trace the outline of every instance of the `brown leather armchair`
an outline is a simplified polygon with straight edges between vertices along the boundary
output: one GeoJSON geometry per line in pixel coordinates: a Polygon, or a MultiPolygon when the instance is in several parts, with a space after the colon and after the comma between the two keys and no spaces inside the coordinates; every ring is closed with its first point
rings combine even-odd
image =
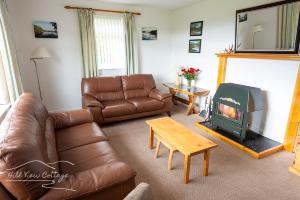
{"type": "Polygon", "coordinates": [[[17,102],[12,107],[2,123],[0,127],[0,200],[7,200],[17,199],[24,200],[36,199],[47,200],[74,199],[108,199],[121,200],[135,187],[135,183],[134,179],[136,174],[126,163],[121,162],[113,148],[111,146],[108,139],[97,124],[93,121],[93,117],[89,110],[81,110],[66,112],[48,113],[45,107],[30,94],[23,94],[17,102]],[[29,177],[26,173],[35,175],[29,177]]]}
{"type": "Polygon", "coordinates": [[[82,95],[82,107],[89,109],[92,113],[96,122],[100,124],[105,123],[130,119],[159,114],[166,112],[169,116],[173,105],[171,93],[162,93],[157,89],[152,75],[148,74],[138,74],[138,75],[107,77],[86,78],[82,79],[81,87],[82,95]]]}

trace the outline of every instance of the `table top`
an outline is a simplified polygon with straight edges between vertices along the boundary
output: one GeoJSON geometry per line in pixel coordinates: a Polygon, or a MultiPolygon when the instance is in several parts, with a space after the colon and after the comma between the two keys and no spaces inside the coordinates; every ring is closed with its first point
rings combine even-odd
{"type": "Polygon", "coordinates": [[[217,147],[218,145],[204,137],[194,132],[183,125],[168,117],[163,117],[165,118],[160,118],[146,121],[147,124],[152,128],[154,132],[164,140],[185,155],[188,155],[197,154],[209,149],[217,147]]]}
{"type": "Polygon", "coordinates": [[[180,84],[182,85],[177,85],[174,83],[163,83],[163,85],[169,88],[171,88],[177,92],[187,93],[195,95],[208,95],[210,91],[209,90],[194,86],[190,87],[190,88],[186,85],[180,84]]]}

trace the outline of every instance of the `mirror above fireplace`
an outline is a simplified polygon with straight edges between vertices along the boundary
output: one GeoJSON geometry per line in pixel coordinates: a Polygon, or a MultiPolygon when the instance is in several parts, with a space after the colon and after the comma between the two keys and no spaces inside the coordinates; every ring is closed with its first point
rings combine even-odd
{"type": "Polygon", "coordinates": [[[270,53],[293,54],[297,54],[299,49],[299,42],[300,22],[299,18],[300,8],[300,0],[287,0],[270,4],[249,8],[236,11],[236,25],[235,48],[236,53],[270,53]]]}

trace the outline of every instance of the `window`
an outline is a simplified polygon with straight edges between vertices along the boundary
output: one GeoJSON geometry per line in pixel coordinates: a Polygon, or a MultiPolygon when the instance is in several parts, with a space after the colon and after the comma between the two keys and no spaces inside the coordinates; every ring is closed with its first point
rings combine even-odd
{"type": "Polygon", "coordinates": [[[11,103],[13,103],[22,92],[22,85],[17,62],[15,49],[14,48],[12,35],[9,23],[7,19],[9,18],[6,4],[6,1],[1,1],[0,18],[0,123],[7,109],[9,108],[11,103]]]}
{"type": "Polygon", "coordinates": [[[3,62],[1,54],[0,55],[0,125],[3,120],[8,109],[9,109],[10,105],[10,100],[8,88],[8,83],[5,76],[5,70],[3,64],[3,62]]]}
{"type": "Polygon", "coordinates": [[[7,82],[5,77],[5,73],[2,60],[1,55],[0,53],[0,106],[3,105],[8,104],[9,102],[9,95],[8,91],[7,82]]]}
{"type": "Polygon", "coordinates": [[[97,65],[99,70],[116,70],[121,69],[125,70],[125,40],[124,23],[122,17],[113,17],[103,16],[97,15],[99,16],[95,16],[95,29],[97,61],[97,65]]]}

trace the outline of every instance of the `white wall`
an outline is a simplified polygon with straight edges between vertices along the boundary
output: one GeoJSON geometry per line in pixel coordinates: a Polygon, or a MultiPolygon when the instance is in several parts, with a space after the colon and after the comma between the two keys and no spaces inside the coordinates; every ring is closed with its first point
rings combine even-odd
{"type": "Polygon", "coordinates": [[[40,74],[41,84],[45,104],[49,110],[65,110],[81,107],[81,95],[80,91],[81,71],[82,62],[79,30],[76,11],[63,9],[65,5],[74,5],[97,8],[110,9],[117,9],[141,12],[143,15],[136,17],[137,31],[139,36],[140,64],[142,73],[152,73],[158,82],[159,87],[162,80],[171,79],[169,75],[163,72],[170,67],[170,47],[171,43],[170,38],[171,24],[170,11],[162,9],[146,7],[140,7],[100,3],[93,0],[27,0],[8,0],[8,8],[10,13],[12,26],[14,33],[19,60],[25,91],[34,93],[38,97],[38,92],[37,83],[34,71],[34,65],[29,59],[31,54],[34,49],[40,46],[44,46],[51,51],[53,58],[45,60],[38,61],[38,66],[40,74]],[[54,21],[58,23],[59,39],[38,39],[34,38],[32,22],[38,20],[54,21]],[[144,26],[158,27],[158,41],[141,41],[141,27],[144,26]]]}
{"type": "Polygon", "coordinates": [[[177,68],[181,65],[188,65],[197,67],[203,70],[198,84],[210,89],[214,90],[216,85],[218,60],[214,53],[221,52],[230,45],[234,44],[235,34],[235,12],[236,10],[262,4],[274,1],[272,0],[242,0],[244,1],[236,0],[204,0],[199,3],[173,11],[172,16],[172,55],[171,59],[173,68],[177,68]],[[189,36],[190,27],[190,23],[194,21],[198,21],[200,20],[204,20],[203,33],[202,37],[189,36]],[[198,38],[202,39],[202,50],[200,54],[192,54],[188,53],[188,43],[189,39],[198,39],[198,38]]]}
{"type": "MultiPolygon", "coordinates": [[[[183,8],[173,11],[172,16],[173,21],[172,30],[172,65],[174,69],[181,65],[188,65],[197,67],[203,70],[197,85],[204,88],[210,89],[214,94],[216,87],[218,60],[215,54],[222,51],[231,44],[234,44],[235,32],[235,12],[236,10],[266,3],[273,2],[272,0],[225,0],[203,0],[202,2],[183,8]],[[189,37],[189,28],[190,22],[204,20],[203,37],[189,37]],[[201,54],[188,54],[188,40],[196,38],[202,38],[202,50],[201,54]]],[[[291,103],[299,62],[292,62],[264,60],[233,59],[228,61],[228,65],[226,82],[231,82],[259,87],[266,91],[267,119],[265,126],[264,135],[276,141],[283,142],[285,130],[291,103]]]]}

